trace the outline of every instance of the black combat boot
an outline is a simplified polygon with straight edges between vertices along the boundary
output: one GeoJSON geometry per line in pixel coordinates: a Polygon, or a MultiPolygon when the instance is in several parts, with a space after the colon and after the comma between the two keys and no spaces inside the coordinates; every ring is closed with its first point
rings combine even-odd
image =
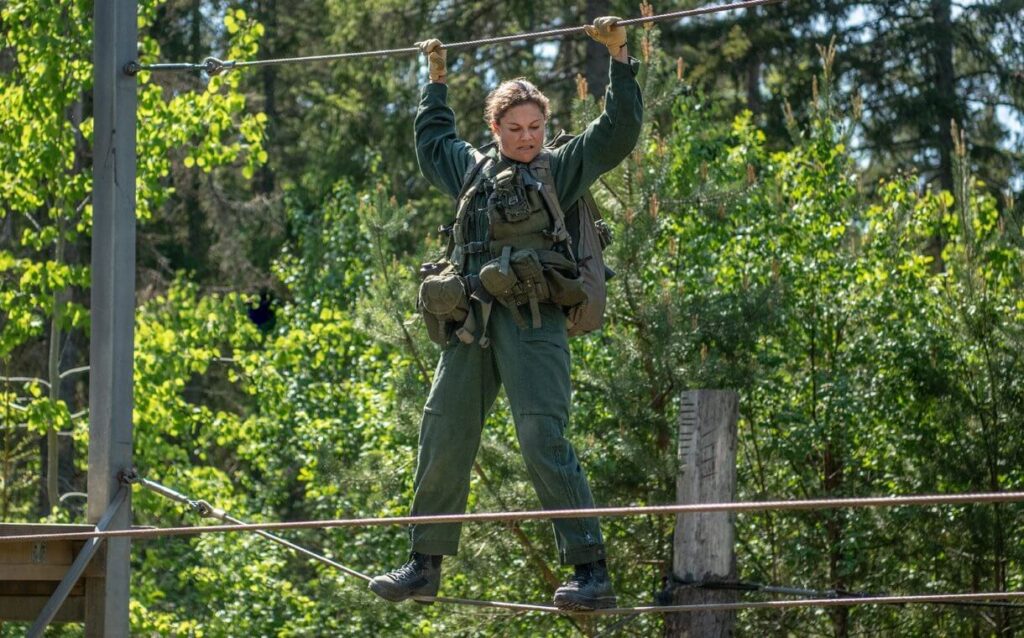
{"type": "Polygon", "coordinates": [[[575,566],[575,575],[557,589],[554,595],[554,605],[562,610],[581,611],[610,608],[616,606],[616,598],[609,578],[605,560],[575,566]]]}
{"type": "MultiPolygon", "coordinates": [[[[369,588],[375,593],[383,598],[392,602],[399,602],[414,596],[435,596],[439,590],[442,556],[438,555],[433,556],[412,552],[409,562],[397,569],[372,579],[369,584],[369,588]]],[[[426,605],[431,603],[424,601],[426,605]]]]}

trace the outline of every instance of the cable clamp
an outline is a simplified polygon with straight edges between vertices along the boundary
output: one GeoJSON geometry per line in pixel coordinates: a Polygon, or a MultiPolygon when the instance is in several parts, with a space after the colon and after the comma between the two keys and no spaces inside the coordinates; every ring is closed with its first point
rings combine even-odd
{"type": "Polygon", "coordinates": [[[136,468],[133,467],[127,470],[123,470],[118,473],[118,479],[120,483],[127,485],[133,485],[138,483],[142,480],[136,468]]]}

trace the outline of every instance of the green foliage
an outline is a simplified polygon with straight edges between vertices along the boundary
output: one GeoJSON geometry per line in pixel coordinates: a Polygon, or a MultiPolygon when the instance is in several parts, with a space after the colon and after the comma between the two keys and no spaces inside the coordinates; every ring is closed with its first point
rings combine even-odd
{"type": "MultiPolygon", "coordinates": [[[[4,5],[0,18],[5,26],[3,47],[14,55],[14,67],[1,75],[0,142],[6,150],[0,162],[0,218],[13,242],[0,247],[0,358],[20,376],[40,379],[9,395],[7,403],[20,413],[19,420],[4,420],[4,428],[26,424],[30,432],[50,433],[50,484],[47,489],[51,508],[57,501],[55,432],[70,430],[72,419],[61,389],[61,342],[70,333],[88,330],[88,311],[84,305],[91,275],[83,257],[91,228],[91,168],[87,153],[92,142],[93,124],[87,97],[92,85],[90,4],[78,2],[53,3],[19,2],[4,5]],[[38,365],[33,349],[45,343],[51,354],[45,365],[38,365]],[[49,387],[48,397],[38,393],[41,382],[49,387]]],[[[246,113],[237,77],[215,78],[206,90],[167,96],[159,85],[149,83],[148,72],[139,76],[137,215],[145,223],[173,191],[166,186],[172,151],[187,146],[186,162],[206,169],[242,161],[242,172],[249,175],[267,157],[261,146],[265,116],[246,113]]],[[[253,56],[262,27],[237,10],[229,14],[230,54],[237,56],[253,56]]],[[[147,62],[160,54],[153,39],[144,38],[140,47],[147,62]]],[[[157,1],[140,8],[140,27],[147,27],[157,1]]],[[[31,462],[21,469],[34,471],[31,462]]]]}
{"type": "MultiPolygon", "coordinates": [[[[734,387],[741,395],[738,499],[743,500],[1021,489],[1024,460],[1024,241],[1013,203],[996,202],[977,178],[963,137],[952,144],[953,191],[922,191],[914,173],[868,179],[852,154],[863,115],[838,94],[833,50],[823,50],[819,80],[786,89],[805,98],[764,127],[758,114],[733,110],[709,80],[717,64],[750,64],[766,48],[761,33],[723,21],[717,60],[688,50],[681,70],[663,50],[658,29],[631,31],[631,45],[646,62],[640,74],[649,117],[636,153],[593,188],[617,237],[607,256],[615,271],[605,330],[572,342],[574,409],[570,434],[601,504],[654,504],[674,501],[679,392],[700,387],[734,387]]],[[[417,61],[397,60],[374,66],[288,67],[272,73],[230,73],[201,86],[168,84],[140,75],[138,201],[144,249],[147,228],[172,222],[171,208],[195,204],[173,186],[203,180],[219,197],[244,198],[268,159],[282,187],[265,205],[280,216],[288,240],[272,261],[274,327],[257,328],[246,315],[256,299],[237,281],[207,281],[187,271],[141,293],[136,323],[135,462],[142,474],[248,521],[405,515],[410,501],[420,415],[436,353],[414,313],[417,265],[441,250],[432,229],[451,215],[450,203],[414,178],[410,125],[417,88],[417,61]]],[[[74,337],[88,329],[86,250],[90,223],[88,5],[15,2],[3,5],[4,47],[15,55],[0,74],[0,202],[5,242],[0,249],[0,471],[3,520],[29,520],[36,514],[39,434],[55,429],[73,434],[79,467],[85,458],[84,385],[53,393],[53,372],[38,363],[55,326],[74,337]]],[[[146,541],[133,548],[132,635],[413,635],[595,635],[615,621],[381,603],[360,582],[256,537],[231,534],[146,541]]],[[[1021,590],[1023,516],[1012,506],[742,514],[737,519],[740,578],[821,589],[909,592],[1021,590]]],[[[288,32],[343,49],[405,45],[421,31],[454,40],[474,18],[481,36],[570,15],[568,6],[518,3],[469,11],[330,1],[287,13],[259,3],[198,3],[184,15],[209,30],[173,51],[242,59],[289,50],[288,32]]],[[[444,596],[544,602],[561,576],[547,523],[466,525],[461,555],[445,562],[444,596]]],[[[750,611],[739,616],[742,635],[986,635],[1012,626],[1006,610],[864,607],[827,613],[750,611]]],[[[624,604],[650,603],[671,560],[672,518],[609,519],[604,524],[616,586],[624,604]]],[[[507,402],[501,397],[486,425],[469,508],[490,511],[538,507],[517,450],[507,402]]],[[[578,51],[567,45],[549,59],[517,46],[493,60],[485,51],[452,56],[452,101],[468,140],[483,142],[479,100],[493,79],[570,64],[578,51]]],[[[286,536],[362,572],[377,573],[401,563],[408,548],[401,529],[355,528],[293,532],[286,536]]],[[[142,5],[142,26],[166,18],[141,45],[143,61],[164,61],[180,2],[142,5]]],[[[136,523],[166,526],[198,522],[184,507],[139,489],[132,500],[136,523]]],[[[600,109],[580,86],[581,98],[557,100],[556,118],[583,127],[600,109]]],[[[657,616],[642,616],[616,634],[648,637],[662,630],[657,616]]],[[[236,233],[273,255],[255,225],[236,233]]],[[[572,84],[559,79],[551,94],[568,96],[572,84]]],[[[72,511],[57,511],[51,520],[73,520],[72,511]]],[[[6,623],[3,636],[24,629],[6,623]]]]}
{"type": "MultiPolygon", "coordinates": [[[[674,477],[669,431],[676,418],[675,394],[686,388],[731,387],[741,394],[740,495],[741,500],[1007,489],[1019,485],[1020,444],[1004,425],[1020,419],[1020,349],[1021,249],[991,197],[982,194],[961,165],[957,195],[918,193],[911,177],[880,183],[874,201],[864,198],[848,153],[851,121],[835,112],[831,92],[831,51],[824,51],[825,68],[806,127],[791,121],[793,147],[772,153],[746,113],[727,126],[700,93],[681,96],[674,109],[674,129],[665,141],[651,135],[646,156],[635,155],[618,182],[611,179],[606,205],[619,221],[613,252],[619,296],[613,297],[612,320],[597,348],[578,347],[590,391],[576,394],[581,410],[610,415],[610,423],[644,424],[629,437],[648,446],[596,451],[595,458],[619,457],[615,485],[622,486],[623,451],[636,453],[635,467],[658,468],[651,477],[670,496],[674,477]],[[922,250],[936,231],[948,240],[942,272],[922,250]]],[[[770,514],[739,517],[740,574],[752,580],[865,591],[951,591],[1008,588],[1007,571],[1022,558],[1007,540],[1021,524],[1020,514],[1003,508],[975,508],[943,518],[923,512],[824,513],[800,517],[770,514]],[[974,561],[923,565],[913,557],[923,551],[948,557],[965,551],[974,561]]],[[[845,635],[861,628],[890,633],[960,635],[980,620],[930,612],[896,615],[867,609],[819,616],[746,614],[743,625],[754,634],[785,630],[845,635]]]]}

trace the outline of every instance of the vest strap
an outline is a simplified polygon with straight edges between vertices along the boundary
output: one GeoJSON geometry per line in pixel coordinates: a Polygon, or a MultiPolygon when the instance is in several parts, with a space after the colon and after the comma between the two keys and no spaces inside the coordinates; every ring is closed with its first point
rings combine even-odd
{"type": "Polygon", "coordinates": [[[487,333],[488,324],[494,301],[492,296],[487,302],[480,302],[481,310],[481,319],[482,327],[480,336],[478,341],[481,348],[488,348],[490,344],[490,340],[487,333]]]}
{"type": "Polygon", "coordinates": [[[540,312],[538,295],[537,290],[537,284],[531,281],[529,284],[528,294],[532,320],[532,327],[536,329],[540,328],[542,324],[540,312]]]}
{"type": "Polygon", "coordinates": [[[466,255],[488,252],[490,242],[485,240],[486,241],[475,241],[464,244],[462,248],[462,253],[466,255]]]}
{"type": "Polygon", "coordinates": [[[545,203],[552,220],[551,232],[556,242],[564,242],[567,248],[567,254],[571,256],[574,254],[571,244],[572,240],[566,228],[565,215],[558,201],[551,169],[551,152],[543,149],[530,164],[529,169],[536,179],[541,182],[540,193],[545,203]]]}
{"type": "Polygon", "coordinates": [[[505,245],[502,249],[500,259],[499,272],[504,275],[508,275],[510,268],[511,245],[505,245]]]}
{"type": "Polygon", "coordinates": [[[475,338],[474,333],[476,328],[476,324],[473,312],[470,310],[463,324],[455,332],[461,342],[468,345],[474,342],[475,338]]]}

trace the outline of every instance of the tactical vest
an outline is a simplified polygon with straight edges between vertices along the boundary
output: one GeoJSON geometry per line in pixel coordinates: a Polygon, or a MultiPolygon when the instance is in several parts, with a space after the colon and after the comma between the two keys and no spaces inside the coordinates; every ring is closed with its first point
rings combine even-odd
{"type": "MultiPolygon", "coordinates": [[[[598,231],[594,217],[601,219],[588,192],[573,209],[576,225],[570,233],[558,199],[551,171],[551,152],[546,148],[528,165],[509,161],[489,153],[473,151],[475,163],[467,173],[457,200],[455,221],[450,228],[445,261],[425,265],[420,272],[425,276],[445,272],[445,285],[434,276],[424,279],[417,301],[433,340],[445,344],[452,328],[464,343],[472,343],[475,324],[456,326],[465,316],[463,303],[451,303],[452,277],[461,276],[467,296],[481,303],[482,315],[481,346],[487,347],[486,328],[492,304],[495,300],[507,307],[520,328],[527,325],[518,308],[529,305],[533,328],[541,327],[539,303],[555,303],[567,310],[569,335],[574,336],[599,328],[602,323],[606,296],[605,280],[609,277],[601,253],[608,236],[598,231]],[[470,218],[479,199],[486,199],[487,239],[471,241],[468,235],[470,218]],[[476,275],[465,275],[468,256],[484,252],[490,258],[476,275]],[[444,311],[452,304],[451,311],[440,316],[427,308],[444,311]],[[444,299],[443,303],[432,303],[433,298],[444,299]]],[[[556,138],[555,146],[572,137],[564,135],[556,138]]]]}
{"type": "Polygon", "coordinates": [[[464,271],[466,258],[469,254],[488,252],[492,258],[500,258],[505,248],[516,249],[550,250],[564,244],[567,255],[571,255],[570,238],[565,226],[564,216],[558,201],[550,169],[550,151],[544,150],[528,165],[493,157],[495,152],[483,153],[474,150],[475,165],[468,172],[456,205],[456,218],[451,230],[447,258],[460,272],[464,271]],[[481,191],[485,194],[489,229],[486,241],[469,241],[467,234],[470,214],[481,191]]]}

